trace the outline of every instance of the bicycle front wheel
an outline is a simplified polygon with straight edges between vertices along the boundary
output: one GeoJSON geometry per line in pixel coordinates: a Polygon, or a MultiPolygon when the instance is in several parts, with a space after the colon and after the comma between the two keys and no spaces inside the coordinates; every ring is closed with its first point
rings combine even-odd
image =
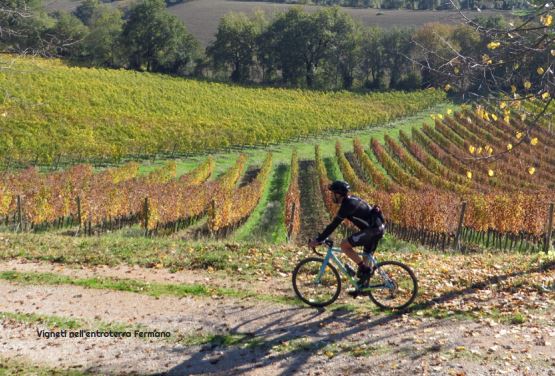
{"type": "Polygon", "coordinates": [[[326,306],[332,303],[338,298],[341,288],[341,280],[337,269],[332,265],[328,263],[322,270],[324,259],[314,257],[310,257],[299,262],[293,272],[292,278],[293,288],[297,296],[305,303],[311,306],[318,307],[326,306]]]}
{"type": "Polygon", "coordinates": [[[416,297],[418,289],[418,285],[416,277],[413,271],[406,265],[402,263],[394,261],[386,261],[377,264],[369,281],[369,295],[371,300],[378,306],[385,309],[402,309],[407,307],[413,302],[416,297]]]}

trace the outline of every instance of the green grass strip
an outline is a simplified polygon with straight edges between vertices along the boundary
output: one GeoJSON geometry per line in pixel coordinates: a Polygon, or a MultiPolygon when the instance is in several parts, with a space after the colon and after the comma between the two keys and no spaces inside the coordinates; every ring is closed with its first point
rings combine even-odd
{"type": "Polygon", "coordinates": [[[45,315],[30,313],[0,312],[0,320],[4,320],[6,319],[26,324],[42,324],[49,328],[61,328],[71,330],[80,329],[84,327],[84,323],[82,320],[51,315],[45,315]]]}
{"type": "Polygon", "coordinates": [[[88,320],[50,315],[31,313],[0,312],[0,320],[9,320],[29,325],[30,324],[39,324],[43,325],[51,330],[56,329],[70,330],[70,331],[82,329],[86,329],[90,331],[108,331],[119,332],[128,331],[132,332],[137,331],[149,331],[149,328],[143,325],[130,325],[123,323],[119,323],[115,322],[111,323],[102,322],[97,320],[88,320]]]}
{"type": "Polygon", "coordinates": [[[41,273],[25,272],[5,271],[0,273],[0,279],[23,284],[36,285],[70,285],[96,289],[103,289],[128,292],[132,292],[156,297],[167,296],[183,297],[188,296],[210,297],[215,295],[236,298],[252,298],[256,300],[291,305],[299,305],[303,303],[294,298],[290,297],[261,294],[227,288],[209,287],[198,284],[170,284],[150,283],[129,279],[120,279],[96,277],[92,278],[78,279],[66,276],[50,273],[41,273]]]}
{"type": "Polygon", "coordinates": [[[329,157],[323,159],[324,165],[325,163],[327,173],[330,180],[344,180],[344,178],[342,173],[337,162],[336,158],[329,157]]]}
{"type": "Polygon", "coordinates": [[[24,362],[0,357],[0,376],[19,376],[23,375],[28,376],[74,376],[93,375],[94,373],[85,372],[74,370],[67,370],[45,367],[24,362]]]}
{"type": "Polygon", "coordinates": [[[285,182],[289,170],[287,165],[282,164],[274,165],[271,172],[271,177],[267,180],[262,194],[258,204],[245,223],[234,233],[233,238],[239,241],[252,241],[258,244],[263,242],[268,243],[282,243],[286,241],[285,227],[284,226],[283,200],[287,188],[285,182]]]}

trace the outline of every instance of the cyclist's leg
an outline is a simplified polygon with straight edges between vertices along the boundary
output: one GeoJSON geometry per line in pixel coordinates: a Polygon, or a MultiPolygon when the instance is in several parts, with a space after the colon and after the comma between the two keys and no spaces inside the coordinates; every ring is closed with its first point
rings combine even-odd
{"type": "Polygon", "coordinates": [[[351,235],[342,244],[342,248],[344,251],[358,266],[357,275],[360,279],[361,284],[371,272],[371,269],[367,263],[360,257],[358,253],[353,250],[353,247],[364,246],[368,240],[368,234],[366,230],[364,230],[351,235]]]}
{"type": "Polygon", "coordinates": [[[383,235],[383,231],[373,231],[372,234],[367,240],[364,245],[363,252],[363,254],[368,257],[364,257],[364,261],[367,266],[368,264],[368,260],[370,255],[373,255],[376,250],[380,240],[382,239],[383,235]]]}
{"type": "Polygon", "coordinates": [[[353,246],[350,242],[349,238],[345,238],[341,243],[341,250],[353,261],[358,265],[363,261],[361,257],[358,254],[353,248],[353,246]]]}
{"type": "Polygon", "coordinates": [[[359,255],[353,248],[353,246],[356,246],[356,242],[355,242],[350,238],[344,239],[341,243],[341,248],[344,253],[353,261],[358,265],[358,269],[356,275],[359,277],[358,286],[348,292],[348,294],[354,297],[358,296],[359,290],[363,285],[361,277],[361,267],[364,273],[368,273],[372,270],[368,266],[364,265],[363,259],[359,255]]]}
{"type": "MultiPolygon", "coordinates": [[[[353,234],[346,239],[341,243],[341,248],[344,253],[350,258],[358,264],[363,261],[356,251],[353,250],[353,247],[363,246],[365,251],[373,252],[377,246],[377,240],[381,239],[383,232],[380,228],[368,228],[353,234]]],[[[367,263],[364,264],[367,266],[367,263]]]]}

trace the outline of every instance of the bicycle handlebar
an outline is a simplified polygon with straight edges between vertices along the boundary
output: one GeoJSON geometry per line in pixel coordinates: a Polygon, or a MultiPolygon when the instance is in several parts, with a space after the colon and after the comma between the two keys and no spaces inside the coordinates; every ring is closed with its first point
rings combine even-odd
{"type": "MultiPolygon", "coordinates": [[[[333,247],[333,243],[334,244],[332,240],[326,238],[321,244],[324,244],[328,246],[329,247],[333,247]]],[[[320,256],[324,256],[324,254],[317,251],[315,247],[311,247],[312,251],[316,254],[320,256]]],[[[312,241],[310,240],[310,238],[308,242],[312,241]]]]}

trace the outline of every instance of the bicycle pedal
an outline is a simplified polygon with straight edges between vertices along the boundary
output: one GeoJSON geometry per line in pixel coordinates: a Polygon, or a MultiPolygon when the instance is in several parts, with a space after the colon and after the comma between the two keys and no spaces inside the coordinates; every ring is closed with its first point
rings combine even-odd
{"type": "Polygon", "coordinates": [[[355,298],[359,296],[359,290],[349,290],[351,291],[347,291],[347,294],[352,297],[355,298]]]}

